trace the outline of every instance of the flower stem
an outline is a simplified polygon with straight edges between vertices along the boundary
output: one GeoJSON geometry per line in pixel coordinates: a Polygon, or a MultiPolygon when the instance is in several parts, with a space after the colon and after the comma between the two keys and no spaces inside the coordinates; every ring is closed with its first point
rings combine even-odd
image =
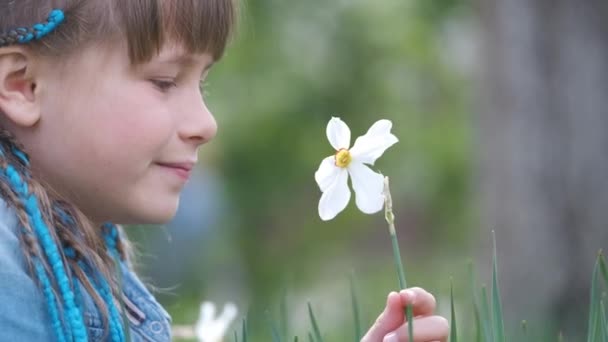
{"type": "MultiPolygon", "coordinates": [[[[389,183],[389,178],[385,176],[384,181],[385,213],[385,217],[389,227],[389,231],[392,243],[394,260],[398,275],[400,289],[406,289],[407,285],[404,268],[402,262],[395,226],[395,218],[392,207],[392,200],[389,183]]],[[[408,324],[408,333],[410,341],[414,341],[413,336],[413,309],[411,305],[408,305],[405,310],[408,324]]]]}

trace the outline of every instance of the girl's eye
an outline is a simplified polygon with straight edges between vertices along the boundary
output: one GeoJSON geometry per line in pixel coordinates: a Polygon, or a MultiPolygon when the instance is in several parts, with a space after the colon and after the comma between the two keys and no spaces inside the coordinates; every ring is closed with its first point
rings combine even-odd
{"type": "Polygon", "coordinates": [[[167,92],[172,88],[177,87],[177,85],[175,81],[161,80],[154,80],[154,79],[150,81],[155,85],[156,88],[163,92],[167,92]]]}

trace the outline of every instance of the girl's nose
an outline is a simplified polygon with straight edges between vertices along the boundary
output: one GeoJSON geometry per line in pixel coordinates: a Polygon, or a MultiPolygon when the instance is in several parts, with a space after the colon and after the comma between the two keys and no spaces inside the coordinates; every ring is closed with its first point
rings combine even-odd
{"type": "Polygon", "coordinates": [[[198,101],[195,101],[195,105],[186,107],[183,114],[184,119],[180,124],[179,134],[181,139],[193,142],[198,145],[208,142],[214,138],[217,132],[217,123],[213,115],[209,110],[200,95],[198,97],[198,101]]]}

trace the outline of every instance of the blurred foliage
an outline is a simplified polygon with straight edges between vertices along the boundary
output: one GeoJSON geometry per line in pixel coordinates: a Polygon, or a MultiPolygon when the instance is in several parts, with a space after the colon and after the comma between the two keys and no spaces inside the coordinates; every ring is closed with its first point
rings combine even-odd
{"type": "MultiPolygon", "coordinates": [[[[199,259],[200,270],[211,283],[222,277],[222,273],[237,272],[245,293],[235,297],[245,298],[252,313],[275,308],[283,287],[295,295],[290,300],[295,312],[304,312],[307,296],[317,306],[332,293],[338,293],[328,302],[348,304],[348,276],[352,268],[359,274],[364,312],[368,322],[381,311],[388,291],[397,287],[387,228],[381,214],[370,216],[358,212],[352,199],[346,211],[330,222],[322,222],[316,213],[320,193],[313,176],[321,160],[333,152],[325,136],[325,128],[331,116],[341,117],[352,129],[352,141],[378,119],[387,118],[394,122],[393,132],[401,141],[386,152],[374,168],[391,177],[396,217],[405,266],[411,282],[442,293],[449,293],[448,278],[455,271],[445,255],[468,255],[468,236],[473,233],[470,188],[471,170],[469,74],[452,61],[451,38],[456,23],[470,23],[471,17],[467,2],[460,0],[371,0],[301,1],[255,0],[244,4],[239,32],[223,60],[214,67],[205,86],[206,101],[218,120],[219,130],[215,140],[202,148],[203,169],[213,168],[225,185],[228,207],[211,234],[206,236],[193,256],[199,259]],[[238,269],[228,269],[236,255],[240,258],[238,269]]],[[[208,286],[190,288],[186,284],[176,291],[179,296],[161,297],[178,323],[191,323],[197,316],[196,302],[214,293],[208,286]]],[[[250,317],[251,331],[269,337],[264,316],[250,317]]],[[[328,325],[331,310],[317,309],[322,324],[328,325]]],[[[464,273],[467,264],[457,259],[451,259],[464,273]]],[[[330,336],[342,341],[353,329],[344,328],[345,336],[330,336]]],[[[325,331],[340,331],[339,326],[325,327],[325,331]]],[[[344,313],[346,321],[351,316],[349,307],[344,313]]]]}

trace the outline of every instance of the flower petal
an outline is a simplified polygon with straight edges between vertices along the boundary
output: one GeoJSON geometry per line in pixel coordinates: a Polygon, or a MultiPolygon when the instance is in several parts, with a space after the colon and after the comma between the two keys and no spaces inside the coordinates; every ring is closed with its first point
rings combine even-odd
{"type": "Polygon", "coordinates": [[[215,304],[213,302],[207,301],[203,301],[200,306],[199,313],[198,325],[205,325],[212,321],[215,316],[216,308],[215,304]]]}
{"type": "Polygon", "coordinates": [[[346,149],[350,148],[351,133],[349,128],[341,119],[336,117],[332,117],[328,124],[326,131],[327,136],[330,143],[335,150],[346,149]]]}
{"type": "Polygon", "coordinates": [[[392,122],[388,120],[380,120],[373,124],[365,135],[357,138],[354,145],[350,151],[354,161],[373,165],[377,159],[384,153],[384,151],[397,142],[399,140],[390,131],[392,127],[392,122]]]}
{"type": "Polygon", "coordinates": [[[335,156],[329,156],[322,161],[318,169],[315,173],[315,179],[321,191],[325,192],[329,186],[333,183],[338,176],[341,169],[335,165],[335,156]]]}
{"type": "Polygon", "coordinates": [[[363,164],[354,162],[349,165],[348,170],[350,174],[353,188],[356,194],[356,202],[357,206],[363,213],[370,214],[376,213],[382,209],[384,205],[384,196],[383,192],[384,188],[384,176],[371,170],[369,167],[363,164]]]}
{"type": "Polygon", "coordinates": [[[347,183],[348,177],[348,173],[346,169],[339,169],[338,175],[330,185],[326,188],[321,197],[318,208],[320,218],[325,221],[331,220],[346,207],[351,197],[351,193],[347,183]]]}

